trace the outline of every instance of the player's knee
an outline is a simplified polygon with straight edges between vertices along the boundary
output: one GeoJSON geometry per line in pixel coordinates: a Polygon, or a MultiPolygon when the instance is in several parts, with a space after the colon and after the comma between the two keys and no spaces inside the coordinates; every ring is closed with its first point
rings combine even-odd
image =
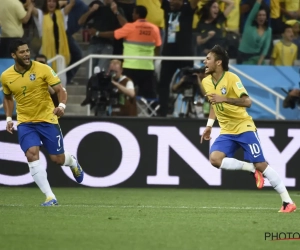
{"type": "Polygon", "coordinates": [[[222,163],[222,159],[224,159],[216,154],[212,153],[210,156],[210,159],[209,157],[210,162],[214,167],[219,168],[220,168],[220,167],[222,163]]]}
{"type": "Polygon", "coordinates": [[[60,166],[64,164],[64,155],[50,155],[50,157],[52,161],[53,162],[58,165],[60,165],[60,166]]]}
{"type": "Polygon", "coordinates": [[[39,158],[39,153],[38,149],[35,148],[37,147],[33,147],[29,148],[26,152],[26,157],[28,161],[28,162],[32,162],[38,160],[39,158]]]}

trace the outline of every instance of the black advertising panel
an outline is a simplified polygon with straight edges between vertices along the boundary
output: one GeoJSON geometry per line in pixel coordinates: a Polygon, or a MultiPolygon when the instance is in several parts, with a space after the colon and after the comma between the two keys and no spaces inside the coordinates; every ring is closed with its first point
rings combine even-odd
{"type": "MultiPolygon", "coordinates": [[[[200,144],[200,136],[206,125],[206,120],[180,119],[166,119],[152,118],[148,119],[79,117],[65,117],[59,120],[64,137],[64,144],[65,150],[76,156],[79,160],[86,174],[82,186],[97,187],[168,187],[242,189],[256,189],[254,180],[250,173],[241,171],[222,171],[211,166],[208,159],[210,146],[219,134],[219,127],[214,126],[211,141],[200,144]]],[[[288,189],[300,189],[300,170],[299,166],[300,158],[300,127],[298,122],[278,121],[255,121],[265,157],[270,165],[278,172],[288,189]]],[[[30,176],[26,159],[18,144],[17,131],[12,135],[5,131],[6,122],[4,117],[0,117],[0,185],[13,186],[34,186],[32,176],[30,176]]],[[[57,166],[50,161],[46,151],[42,147],[40,155],[41,164],[47,169],[49,182],[54,187],[66,187],[79,186],[74,180],[71,172],[68,167],[57,166]]],[[[243,160],[243,153],[239,150],[235,156],[239,159],[243,160]]],[[[266,186],[270,185],[266,180],[266,186]]]]}

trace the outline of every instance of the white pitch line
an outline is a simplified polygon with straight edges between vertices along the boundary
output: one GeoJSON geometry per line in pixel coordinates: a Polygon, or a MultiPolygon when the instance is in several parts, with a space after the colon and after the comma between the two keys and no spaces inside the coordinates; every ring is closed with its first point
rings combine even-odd
{"type": "MultiPolygon", "coordinates": [[[[209,209],[230,210],[278,210],[278,208],[260,207],[234,207],[204,206],[193,207],[183,206],[161,206],[145,205],[143,206],[139,205],[135,206],[131,205],[124,206],[124,205],[119,206],[115,205],[90,205],[86,204],[86,205],[82,204],[82,205],[77,204],[71,205],[72,204],[68,204],[64,205],[60,205],[56,207],[83,207],[90,208],[88,207],[105,208],[124,208],[149,209],[191,209],[195,210],[200,209],[209,209]]],[[[0,207],[30,207],[30,205],[14,204],[1,204],[0,207]]],[[[36,205],[35,205],[34,207],[40,207],[36,205]]]]}
{"type": "Polygon", "coordinates": [[[125,206],[105,205],[62,205],[60,206],[73,207],[71,206],[80,207],[90,207],[109,208],[140,208],[159,209],[221,209],[236,210],[240,209],[245,210],[266,210],[275,209],[277,208],[251,207],[226,207],[206,206],[193,207],[183,206],[155,206],[151,205],[137,206],[125,206]]]}

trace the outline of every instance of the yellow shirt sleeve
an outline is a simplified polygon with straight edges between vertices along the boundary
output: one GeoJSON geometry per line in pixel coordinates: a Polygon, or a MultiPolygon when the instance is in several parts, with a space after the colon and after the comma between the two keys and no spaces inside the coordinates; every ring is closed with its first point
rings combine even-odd
{"type": "Polygon", "coordinates": [[[238,97],[240,98],[243,94],[248,95],[248,94],[239,77],[235,75],[233,81],[232,80],[233,87],[232,85],[233,90],[238,97]]]}
{"type": "Polygon", "coordinates": [[[193,19],[193,23],[192,25],[193,29],[196,29],[199,21],[200,19],[199,15],[197,13],[202,7],[206,2],[205,0],[200,0],[202,1],[198,2],[198,8],[195,13],[193,19]]]}
{"type": "Polygon", "coordinates": [[[47,65],[45,65],[46,69],[45,70],[45,81],[49,84],[47,85],[53,86],[57,85],[61,83],[61,80],[60,79],[56,73],[52,68],[47,65]]]}
{"type": "Polygon", "coordinates": [[[298,53],[298,48],[299,47],[295,46],[295,52],[294,54],[293,65],[297,59],[298,53]]]}
{"type": "Polygon", "coordinates": [[[207,92],[206,87],[206,86],[208,79],[206,76],[201,82],[201,85],[206,95],[207,92]]]}
{"type": "Polygon", "coordinates": [[[276,44],[275,45],[272,52],[271,58],[272,58],[276,59],[278,56],[278,43],[276,44]]]}
{"type": "Polygon", "coordinates": [[[12,93],[9,88],[6,81],[5,80],[4,75],[3,77],[3,73],[0,78],[0,82],[2,83],[3,93],[6,95],[11,95],[12,93]]]}
{"type": "Polygon", "coordinates": [[[16,13],[17,17],[20,21],[25,17],[27,13],[24,8],[24,7],[20,1],[14,1],[15,3],[15,9],[14,9],[16,13]]]}

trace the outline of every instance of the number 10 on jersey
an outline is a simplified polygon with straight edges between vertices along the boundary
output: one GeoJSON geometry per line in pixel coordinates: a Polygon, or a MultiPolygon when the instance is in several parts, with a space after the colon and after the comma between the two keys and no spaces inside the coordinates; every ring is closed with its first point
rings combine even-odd
{"type": "Polygon", "coordinates": [[[224,108],[222,103],[217,103],[215,104],[217,111],[224,111],[224,108]]]}

